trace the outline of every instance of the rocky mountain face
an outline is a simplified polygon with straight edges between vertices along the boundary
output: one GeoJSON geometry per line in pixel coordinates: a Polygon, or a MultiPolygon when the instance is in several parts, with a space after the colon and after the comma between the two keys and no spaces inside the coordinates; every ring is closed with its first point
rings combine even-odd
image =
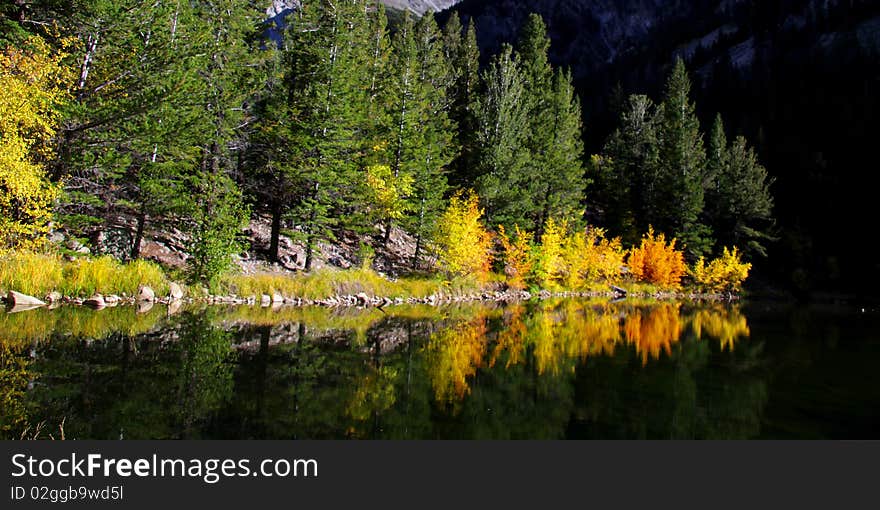
{"type": "MultiPolygon", "coordinates": [[[[408,10],[421,16],[427,12],[439,12],[449,8],[460,2],[462,0],[380,0],[386,7],[400,11],[408,10]]],[[[271,20],[275,20],[285,15],[285,14],[299,5],[299,0],[272,0],[271,4],[267,9],[267,17],[271,20]]]]}
{"type": "MultiPolygon", "coordinates": [[[[697,53],[727,54],[740,68],[750,64],[755,52],[756,38],[769,35],[792,35],[836,19],[847,18],[848,30],[854,30],[859,44],[878,48],[879,5],[874,0],[783,0],[771,2],[756,0],[706,0],[697,2],[682,0],[464,0],[452,9],[466,19],[474,19],[478,28],[478,37],[481,47],[488,54],[494,54],[502,43],[515,41],[519,28],[530,12],[540,13],[548,26],[553,42],[552,53],[555,61],[571,67],[581,77],[601,68],[648,53],[655,54],[658,50],[667,51],[667,61],[676,54],[691,58],[697,53]]],[[[824,45],[833,42],[834,36],[830,35],[817,43],[824,45]]]]}
{"type": "Polygon", "coordinates": [[[427,12],[438,12],[451,7],[460,2],[462,0],[381,0],[386,7],[396,9],[401,11],[405,10],[409,10],[419,15],[422,15],[427,12]]]}

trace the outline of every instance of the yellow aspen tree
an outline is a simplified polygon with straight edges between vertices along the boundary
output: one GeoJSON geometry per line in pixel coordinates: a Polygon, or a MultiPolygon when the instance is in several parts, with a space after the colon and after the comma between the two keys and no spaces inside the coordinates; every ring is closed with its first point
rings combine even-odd
{"type": "Polygon", "coordinates": [[[472,275],[482,278],[488,274],[491,262],[491,249],[492,239],[482,222],[483,210],[479,208],[477,195],[471,190],[458,192],[451,198],[448,206],[441,216],[434,241],[439,253],[442,266],[448,273],[465,276],[472,275]]]}
{"type": "Polygon", "coordinates": [[[504,252],[505,273],[507,277],[507,282],[509,287],[515,289],[523,289],[526,285],[526,279],[531,273],[534,263],[532,239],[532,234],[521,230],[518,225],[515,225],[515,232],[512,238],[507,235],[503,226],[499,224],[499,236],[504,252]]]}
{"type": "Polygon", "coordinates": [[[58,108],[68,95],[61,85],[69,71],[61,65],[62,54],[52,52],[47,43],[38,37],[32,37],[19,47],[9,46],[0,51],[0,249],[36,247],[44,240],[49,231],[53,205],[59,193],[59,187],[49,182],[41,165],[53,157],[50,141],[54,135],[59,118],[58,108]]]}
{"type": "Polygon", "coordinates": [[[563,253],[563,246],[568,228],[568,223],[564,220],[560,221],[550,218],[546,222],[537,256],[535,272],[538,283],[546,287],[555,285],[556,280],[562,277],[565,271],[563,253]]]}

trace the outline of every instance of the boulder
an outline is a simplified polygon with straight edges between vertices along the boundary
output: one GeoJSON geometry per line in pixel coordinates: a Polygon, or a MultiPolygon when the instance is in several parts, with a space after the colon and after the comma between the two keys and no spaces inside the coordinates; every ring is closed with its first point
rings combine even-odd
{"type": "Polygon", "coordinates": [[[149,312],[154,306],[154,302],[152,300],[148,301],[144,300],[145,301],[139,301],[136,306],[136,313],[141,314],[149,312]]]}
{"type": "Polygon", "coordinates": [[[274,292],[272,296],[272,302],[273,304],[282,303],[284,302],[284,297],[278,292],[274,292]]]}
{"type": "Polygon", "coordinates": [[[53,291],[48,294],[47,294],[45,298],[46,302],[50,303],[54,303],[59,302],[62,300],[62,295],[59,293],[61,292],[53,291]]]}
{"type": "Polygon", "coordinates": [[[272,300],[270,296],[266,294],[262,294],[260,299],[260,303],[262,307],[267,307],[271,304],[272,300]]]}
{"type": "Polygon", "coordinates": [[[14,291],[9,291],[7,295],[7,304],[13,306],[42,306],[46,304],[45,302],[34,297],[14,291]]]}
{"type": "Polygon", "coordinates": [[[96,294],[83,301],[84,305],[99,309],[106,307],[107,303],[105,302],[104,297],[100,294],[96,294]]]}
{"type": "Polygon", "coordinates": [[[151,302],[155,300],[155,293],[151,287],[144,285],[140,286],[136,295],[136,300],[139,302],[151,302]]]}
{"type": "Polygon", "coordinates": [[[116,306],[118,305],[120,301],[120,297],[116,295],[112,294],[104,296],[104,301],[107,306],[116,306]]]}
{"type": "Polygon", "coordinates": [[[171,316],[177,314],[181,310],[183,305],[180,300],[174,300],[168,303],[166,314],[167,312],[167,316],[171,316]]]}
{"type": "Polygon", "coordinates": [[[369,296],[365,293],[361,292],[356,295],[356,297],[359,305],[366,306],[370,304],[371,300],[369,296]]]}
{"type": "Polygon", "coordinates": [[[169,296],[173,302],[182,299],[184,296],[184,292],[181,286],[175,282],[171,282],[169,285],[169,296]]]}

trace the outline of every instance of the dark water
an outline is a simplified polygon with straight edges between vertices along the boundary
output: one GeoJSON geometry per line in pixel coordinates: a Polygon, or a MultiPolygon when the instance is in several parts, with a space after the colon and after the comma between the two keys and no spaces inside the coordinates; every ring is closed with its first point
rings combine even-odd
{"type": "Polygon", "coordinates": [[[3,437],[60,436],[62,427],[66,439],[215,438],[443,438],[540,439],[577,438],[880,438],[880,312],[855,308],[814,308],[756,303],[736,306],[564,300],[503,307],[476,305],[444,308],[402,307],[385,310],[267,309],[245,307],[184,310],[115,308],[96,311],[68,308],[0,314],[0,428],[3,437]]]}

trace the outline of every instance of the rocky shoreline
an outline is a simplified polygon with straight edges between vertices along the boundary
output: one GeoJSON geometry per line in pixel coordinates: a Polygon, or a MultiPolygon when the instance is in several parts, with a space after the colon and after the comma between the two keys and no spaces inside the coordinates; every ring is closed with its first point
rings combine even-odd
{"type": "Polygon", "coordinates": [[[424,297],[407,297],[371,296],[365,293],[337,295],[316,299],[287,296],[277,293],[246,296],[205,294],[201,297],[186,297],[181,286],[171,283],[167,296],[158,297],[151,288],[142,286],[135,296],[109,294],[109,295],[96,294],[88,298],[63,296],[56,292],[49,293],[43,300],[11,290],[1,299],[7,307],[17,311],[46,307],[53,308],[64,305],[85,306],[98,310],[110,307],[130,305],[144,309],[153,304],[173,305],[192,304],[254,306],[267,307],[298,306],[378,308],[416,304],[434,306],[479,302],[511,303],[556,298],[596,298],[619,299],[634,298],[666,300],[719,301],[737,301],[740,296],[732,294],[711,294],[691,292],[629,292],[613,285],[608,291],[596,291],[578,292],[573,291],[555,292],[543,290],[535,294],[525,290],[486,291],[461,294],[434,294],[424,297]]]}

